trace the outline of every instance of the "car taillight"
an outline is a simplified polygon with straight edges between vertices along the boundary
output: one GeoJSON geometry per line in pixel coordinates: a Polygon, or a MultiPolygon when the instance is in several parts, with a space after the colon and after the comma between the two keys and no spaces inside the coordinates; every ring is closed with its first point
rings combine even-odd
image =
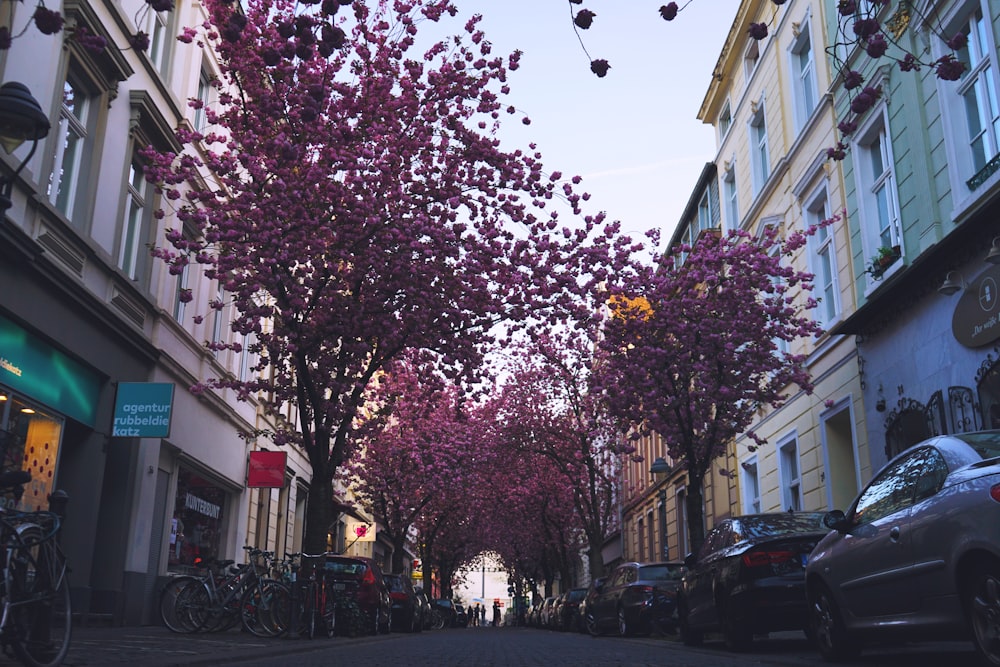
{"type": "Polygon", "coordinates": [[[375,584],[375,577],[374,572],[369,567],[365,572],[362,579],[362,583],[367,584],[375,584]]]}
{"type": "Polygon", "coordinates": [[[991,498],[995,501],[1000,502],[1000,484],[996,484],[990,488],[990,494],[991,498]]]}
{"type": "Polygon", "coordinates": [[[782,563],[794,559],[794,553],[790,551],[785,550],[783,551],[755,551],[742,554],[742,562],[748,567],[756,567],[782,563]]]}
{"type": "Polygon", "coordinates": [[[391,592],[390,597],[395,600],[406,600],[407,596],[405,592],[391,592]]]}

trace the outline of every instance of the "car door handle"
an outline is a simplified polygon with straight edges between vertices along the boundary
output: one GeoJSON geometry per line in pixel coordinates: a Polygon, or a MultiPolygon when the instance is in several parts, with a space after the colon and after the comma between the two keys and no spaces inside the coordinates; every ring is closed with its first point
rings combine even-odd
{"type": "Polygon", "coordinates": [[[900,528],[897,526],[893,526],[889,532],[889,537],[891,541],[896,542],[899,540],[900,534],[900,528]]]}

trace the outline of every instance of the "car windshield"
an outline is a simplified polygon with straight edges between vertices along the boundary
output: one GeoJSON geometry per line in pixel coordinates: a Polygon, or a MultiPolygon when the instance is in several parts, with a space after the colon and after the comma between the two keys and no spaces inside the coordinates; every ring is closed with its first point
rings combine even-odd
{"type": "Polygon", "coordinates": [[[788,534],[794,534],[816,532],[827,532],[827,529],[822,525],[822,513],[777,513],[775,514],[753,515],[741,517],[734,523],[737,533],[738,541],[764,537],[770,537],[788,534]]]}
{"type": "Polygon", "coordinates": [[[640,566],[638,576],[638,580],[666,581],[680,581],[683,577],[685,568],[681,565],[665,564],[659,564],[655,565],[640,566]]]}
{"type": "Polygon", "coordinates": [[[364,563],[359,561],[338,560],[326,561],[325,567],[326,571],[337,574],[363,575],[367,567],[364,563]]]}
{"type": "Polygon", "coordinates": [[[967,443],[984,460],[1000,457],[1000,431],[993,431],[991,432],[955,434],[955,437],[967,443]]]}

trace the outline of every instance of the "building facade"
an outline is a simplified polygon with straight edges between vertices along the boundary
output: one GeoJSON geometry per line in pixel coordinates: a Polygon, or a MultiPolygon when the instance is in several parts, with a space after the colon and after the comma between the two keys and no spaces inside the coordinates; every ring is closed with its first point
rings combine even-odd
{"type": "MultiPolygon", "coordinates": [[[[996,296],[1000,255],[1000,169],[1000,110],[996,107],[999,2],[974,0],[963,2],[886,3],[879,16],[900,47],[928,62],[952,52],[945,40],[962,33],[965,44],[953,53],[966,66],[958,81],[943,80],[929,67],[907,72],[887,63],[886,58],[902,59],[906,53],[894,47],[877,61],[860,49],[840,54],[848,65],[865,76],[865,85],[878,86],[881,94],[873,106],[855,118],[859,129],[844,141],[849,148],[843,162],[852,247],[851,266],[859,308],[835,330],[857,337],[872,468],[877,469],[899,451],[931,435],[1000,427],[1000,376],[996,296]]],[[[837,112],[850,117],[851,94],[841,86],[835,90],[837,112]]],[[[830,35],[835,34],[839,19],[830,7],[828,15],[830,35]]]]}

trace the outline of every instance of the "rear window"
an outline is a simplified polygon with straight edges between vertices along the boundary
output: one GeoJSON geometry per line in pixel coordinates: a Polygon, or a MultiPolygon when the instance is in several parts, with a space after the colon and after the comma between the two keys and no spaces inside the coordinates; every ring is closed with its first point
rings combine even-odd
{"type": "Polygon", "coordinates": [[[405,592],[406,588],[402,579],[403,578],[397,577],[389,576],[385,578],[385,580],[391,592],[405,592]]]}
{"type": "Polygon", "coordinates": [[[753,515],[741,517],[734,522],[736,530],[738,541],[756,538],[793,534],[816,532],[829,532],[822,524],[823,513],[784,513],[780,514],[753,515]]]}
{"type": "Polygon", "coordinates": [[[638,579],[641,580],[664,581],[680,581],[683,577],[685,570],[684,566],[680,565],[672,565],[663,564],[655,565],[643,566],[639,568],[638,579]]]}
{"type": "Polygon", "coordinates": [[[336,574],[359,575],[363,575],[368,567],[364,563],[357,561],[332,560],[334,561],[327,561],[324,568],[329,572],[336,574]]]}
{"type": "Polygon", "coordinates": [[[957,438],[967,443],[984,460],[1000,457],[1000,432],[996,432],[955,434],[953,437],[957,438]]]}
{"type": "Polygon", "coordinates": [[[581,601],[585,598],[587,593],[586,589],[575,589],[568,592],[567,600],[571,602],[577,602],[581,601]]]}

